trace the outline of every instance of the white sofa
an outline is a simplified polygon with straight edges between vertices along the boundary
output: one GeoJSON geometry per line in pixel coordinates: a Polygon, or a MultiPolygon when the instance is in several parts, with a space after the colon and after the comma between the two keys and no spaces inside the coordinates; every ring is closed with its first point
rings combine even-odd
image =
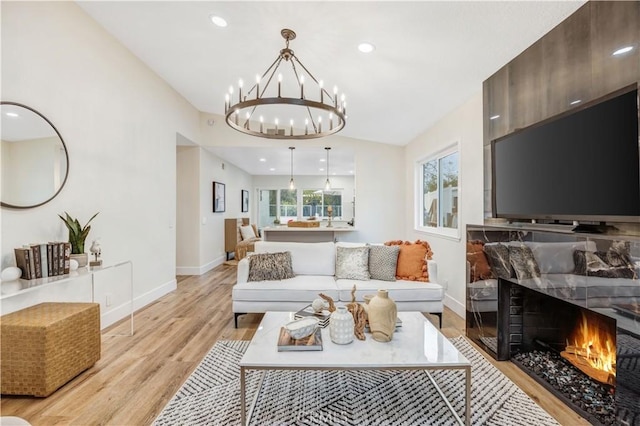
{"type": "MultiPolygon", "coordinates": [[[[511,276],[510,281],[519,283],[525,287],[565,300],[579,303],[591,308],[607,308],[620,303],[637,303],[640,299],[640,283],[639,279],[619,278],[608,278],[574,274],[575,266],[573,252],[579,250],[596,252],[596,243],[592,240],[587,241],[565,242],[524,242],[531,250],[540,271],[540,276],[521,280],[511,276]]],[[[470,282],[469,265],[467,263],[467,312],[496,312],[498,303],[497,279],[489,279],[470,282]]],[[[510,245],[520,245],[524,243],[517,241],[509,241],[501,244],[510,245]]]]}
{"type": "Polygon", "coordinates": [[[331,297],[335,302],[351,303],[351,290],[356,285],[356,301],[363,302],[363,295],[376,293],[378,289],[387,289],[391,298],[395,301],[399,311],[417,311],[438,315],[441,324],[445,289],[437,281],[437,263],[428,259],[427,264],[430,282],[423,282],[399,280],[394,281],[335,279],[336,261],[336,249],[338,245],[351,246],[364,244],[326,242],[322,243],[268,242],[263,241],[255,243],[255,253],[291,252],[292,268],[296,276],[289,279],[274,281],[258,281],[248,282],[249,272],[249,258],[244,258],[237,265],[237,281],[232,291],[234,320],[236,328],[238,316],[248,313],[263,313],[269,311],[296,311],[311,303],[321,292],[331,297]]]}

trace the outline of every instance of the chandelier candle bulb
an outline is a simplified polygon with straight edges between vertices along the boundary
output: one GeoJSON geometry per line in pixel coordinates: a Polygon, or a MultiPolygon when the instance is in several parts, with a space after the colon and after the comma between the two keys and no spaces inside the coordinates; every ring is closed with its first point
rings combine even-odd
{"type": "Polygon", "coordinates": [[[324,103],[323,100],[323,80],[320,80],[318,84],[320,89],[320,103],[324,103]]]}
{"type": "Polygon", "coordinates": [[[263,131],[263,118],[261,115],[259,119],[260,121],[260,133],[264,132],[263,131]]]}
{"type": "Polygon", "coordinates": [[[333,130],[333,115],[331,112],[329,116],[330,124],[330,130],[333,130]]]}
{"type": "Polygon", "coordinates": [[[238,125],[239,119],[239,111],[237,108],[235,111],[235,124],[238,125]]]}
{"type": "Polygon", "coordinates": [[[305,135],[309,134],[308,133],[308,119],[305,119],[305,135]]]}
{"type": "Polygon", "coordinates": [[[300,98],[303,99],[304,99],[304,76],[300,76],[300,85],[301,93],[300,98]]]}
{"type": "Polygon", "coordinates": [[[294,135],[293,134],[293,121],[291,118],[290,123],[290,136],[294,135]]]}
{"type": "Polygon", "coordinates": [[[278,127],[279,121],[276,117],[275,122],[275,131],[277,135],[278,132],[278,127]]]}
{"type": "Polygon", "coordinates": [[[242,102],[242,95],[243,81],[244,80],[240,79],[238,84],[239,90],[238,96],[239,102],[242,102]]]}
{"type": "Polygon", "coordinates": [[[281,97],[281,88],[282,78],[282,74],[279,74],[278,77],[278,97],[281,97]]]}
{"type": "Polygon", "coordinates": [[[256,99],[259,99],[259,91],[260,93],[259,84],[261,79],[259,74],[257,74],[256,77],[256,99]]]}
{"type": "Polygon", "coordinates": [[[318,117],[318,133],[321,133],[322,131],[322,117],[320,117],[322,116],[318,117]]]}

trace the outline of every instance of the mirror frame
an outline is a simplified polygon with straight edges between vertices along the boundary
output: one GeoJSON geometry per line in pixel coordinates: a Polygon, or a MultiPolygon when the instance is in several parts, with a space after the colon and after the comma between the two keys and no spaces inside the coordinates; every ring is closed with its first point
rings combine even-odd
{"type": "Polygon", "coordinates": [[[31,111],[39,116],[47,122],[53,129],[59,138],[64,150],[66,162],[66,170],[64,178],[60,186],[51,197],[37,204],[22,206],[14,205],[0,201],[0,207],[4,207],[14,209],[26,209],[38,207],[47,203],[54,199],[61,191],[65,186],[69,173],[69,157],[67,148],[63,138],[55,126],[42,114],[38,111],[30,107],[20,103],[5,101],[0,101],[0,105],[11,105],[21,107],[31,111]]]}

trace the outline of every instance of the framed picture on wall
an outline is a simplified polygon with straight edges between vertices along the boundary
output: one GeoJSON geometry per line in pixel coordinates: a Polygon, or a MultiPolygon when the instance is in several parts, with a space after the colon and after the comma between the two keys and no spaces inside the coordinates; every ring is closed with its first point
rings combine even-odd
{"type": "Polygon", "coordinates": [[[225,184],[218,182],[213,181],[213,212],[225,212],[225,184]]]}
{"type": "Polygon", "coordinates": [[[241,211],[244,212],[248,212],[249,210],[249,191],[247,190],[241,190],[241,211]]]}

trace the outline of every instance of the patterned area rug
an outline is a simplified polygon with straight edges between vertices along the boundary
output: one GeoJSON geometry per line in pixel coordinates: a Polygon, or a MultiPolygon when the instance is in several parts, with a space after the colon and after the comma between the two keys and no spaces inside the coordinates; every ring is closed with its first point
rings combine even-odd
{"type": "MultiPolygon", "coordinates": [[[[449,425],[454,423],[453,417],[430,381],[425,371],[265,371],[250,371],[247,375],[247,405],[251,404],[262,382],[250,425],[449,425]]],[[[153,423],[158,426],[173,425],[240,425],[240,392],[238,363],[248,345],[247,341],[218,341],[153,423]]],[[[450,339],[472,364],[472,425],[557,425],[558,423],[479,353],[462,337],[450,339]]],[[[464,375],[463,371],[447,370],[430,372],[460,416],[464,414],[464,375]]]]}

